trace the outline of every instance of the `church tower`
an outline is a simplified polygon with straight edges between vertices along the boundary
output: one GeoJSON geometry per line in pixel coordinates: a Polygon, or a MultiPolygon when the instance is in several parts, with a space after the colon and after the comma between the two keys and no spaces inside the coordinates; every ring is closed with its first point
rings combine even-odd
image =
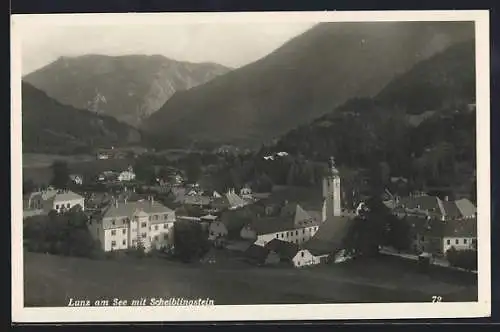
{"type": "Polygon", "coordinates": [[[340,177],[339,173],[336,167],[335,162],[333,157],[330,157],[328,169],[326,174],[323,179],[323,197],[324,201],[323,212],[323,221],[325,221],[332,217],[340,216],[342,215],[341,204],[340,177]]]}

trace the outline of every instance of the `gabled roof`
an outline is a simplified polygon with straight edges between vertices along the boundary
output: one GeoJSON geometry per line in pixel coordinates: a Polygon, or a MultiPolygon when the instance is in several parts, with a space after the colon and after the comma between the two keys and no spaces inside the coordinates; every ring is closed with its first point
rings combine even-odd
{"type": "Polygon", "coordinates": [[[342,242],[348,231],[350,219],[349,217],[338,216],[321,223],[318,230],[310,240],[303,244],[304,248],[309,250],[314,255],[320,255],[329,254],[341,249],[342,242]]]}
{"type": "Polygon", "coordinates": [[[259,218],[253,221],[250,226],[258,235],[273,233],[296,229],[293,219],[289,217],[284,217],[278,216],[280,217],[269,217],[259,218]]]}
{"type": "Polygon", "coordinates": [[[300,250],[299,246],[297,244],[289,242],[278,240],[280,239],[273,239],[265,245],[265,248],[272,251],[276,252],[281,258],[290,260],[293,259],[300,250]]]}
{"type": "Polygon", "coordinates": [[[475,216],[476,207],[467,199],[462,199],[454,201],[441,200],[439,197],[424,195],[416,197],[408,197],[401,199],[396,209],[401,208],[407,212],[422,213],[427,214],[432,217],[443,217],[453,219],[475,216]]]}
{"type": "Polygon", "coordinates": [[[439,237],[441,238],[446,237],[477,237],[477,219],[475,218],[468,219],[448,220],[444,221],[433,219],[429,219],[418,217],[412,217],[410,216],[405,218],[410,224],[414,233],[424,235],[439,237]]]}
{"type": "Polygon", "coordinates": [[[473,203],[469,200],[464,198],[465,199],[460,199],[455,201],[457,208],[463,216],[469,217],[475,215],[477,210],[473,203]]]}
{"type": "Polygon", "coordinates": [[[225,195],[231,207],[242,206],[248,204],[244,200],[235,193],[232,191],[230,191],[225,195]]]}
{"type": "Polygon", "coordinates": [[[117,204],[110,204],[103,214],[103,218],[110,218],[129,217],[133,216],[136,210],[141,210],[148,214],[170,213],[174,211],[173,210],[156,201],[140,200],[141,201],[130,202],[124,203],[120,202],[117,204]]]}

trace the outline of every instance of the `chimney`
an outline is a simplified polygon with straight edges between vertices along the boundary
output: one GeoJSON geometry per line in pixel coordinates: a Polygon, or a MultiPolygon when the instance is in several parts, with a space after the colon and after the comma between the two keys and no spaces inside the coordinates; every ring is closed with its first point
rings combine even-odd
{"type": "Polygon", "coordinates": [[[445,196],[444,199],[445,201],[449,201],[449,196],[445,196]]]}
{"type": "Polygon", "coordinates": [[[118,208],[118,200],[117,199],[113,200],[115,201],[115,207],[118,208]]]}
{"type": "Polygon", "coordinates": [[[127,202],[127,197],[125,197],[124,199],[124,203],[126,206],[127,202]]]}

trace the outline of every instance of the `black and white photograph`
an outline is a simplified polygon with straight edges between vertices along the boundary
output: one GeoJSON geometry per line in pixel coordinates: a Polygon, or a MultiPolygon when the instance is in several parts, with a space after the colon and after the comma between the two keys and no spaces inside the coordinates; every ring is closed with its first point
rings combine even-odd
{"type": "Polygon", "coordinates": [[[489,15],[487,11],[376,12],[47,14],[12,15],[12,101],[11,118],[13,322],[310,320],[339,319],[487,317],[490,313],[489,15]]]}

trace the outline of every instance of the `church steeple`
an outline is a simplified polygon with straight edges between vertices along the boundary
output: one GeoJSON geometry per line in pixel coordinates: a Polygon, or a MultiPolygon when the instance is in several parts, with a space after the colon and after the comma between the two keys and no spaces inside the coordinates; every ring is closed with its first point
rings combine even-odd
{"type": "Polygon", "coordinates": [[[332,155],[329,159],[329,163],[328,172],[330,176],[338,176],[339,174],[339,173],[336,167],[335,160],[333,156],[332,155]]]}
{"type": "Polygon", "coordinates": [[[324,201],[323,216],[323,220],[342,215],[341,204],[340,177],[339,172],[336,166],[334,157],[333,156],[329,158],[328,169],[327,173],[323,179],[323,193],[324,201]]]}

